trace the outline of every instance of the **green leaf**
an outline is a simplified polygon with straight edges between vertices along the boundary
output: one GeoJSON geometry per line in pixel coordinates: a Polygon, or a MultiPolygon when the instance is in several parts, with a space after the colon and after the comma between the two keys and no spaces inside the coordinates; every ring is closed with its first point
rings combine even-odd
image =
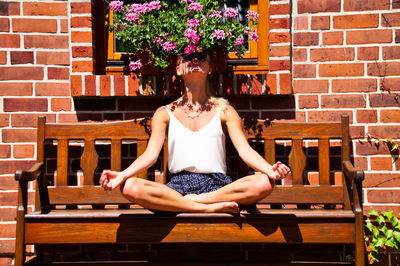
{"type": "Polygon", "coordinates": [[[390,151],[393,151],[399,148],[398,144],[393,144],[391,147],[390,151]]]}
{"type": "Polygon", "coordinates": [[[384,216],[389,220],[391,220],[393,217],[393,211],[391,210],[389,211],[383,212],[383,216],[384,216]]]}
{"type": "Polygon", "coordinates": [[[385,246],[393,248],[395,246],[395,242],[393,238],[389,238],[391,239],[387,239],[385,242],[385,246]]]}
{"type": "Polygon", "coordinates": [[[374,216],[378,217],[379,215],[379,214],[376,210],[372,209],[374,210],[371,210],[369,214],[370,216],[374,216]]]}
{"type": "Polygon", "coordinates": [[[374,251],[369,254],[369,255],[373,261],[377,262],[381,261],[379,259],[379,253],[374,251]]]}
{"type": "Polygon", "coordinates": [[[385,223],[385,220],[383,216],[378,216],[377,219],[378,223],[381,225],[385,223]]]}
{"type": "Polygon", "coordinates": [[[373,228],[372,232],[375,238],[378,238],[379,234],[379,230],[377,228],[373,228]]]}
{"type": "Polygon", "coordinates": [[[374,244],[375,247],[383,247],[383,246],[385,242],[385,238],[383,237],[379,237],[375,243],[374,244]]]}
{"type": "Polygon", "coordinates": [[[393,233],[393,237],[397,240],[396,241],[400,243],[400,232],[398,231],[394,231],[393,233]]]}
{"type": "Polygon", "coordinates": [[[372,234],[373,227],[372,223],[368,222],[368,224],[367,222],[365,226],[372,234]]]}

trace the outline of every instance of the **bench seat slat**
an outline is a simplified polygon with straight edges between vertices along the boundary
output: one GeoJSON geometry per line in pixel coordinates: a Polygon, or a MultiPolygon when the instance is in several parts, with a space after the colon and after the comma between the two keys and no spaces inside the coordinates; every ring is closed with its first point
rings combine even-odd
{"type": "MultiPolygon", "coordinates": [[[[343,203],[343,186],[276,186],[272,193],[260,202],[263,203],[281,203],[294,204],[299,203],[322,204],[338,204],[343,203]]],[[[48,187],[50,203],[53,204],[119,204],[132,203],[123,197],[118,189],[111,191],[104,191],[104,189],[99,186],[61,186],[57,187],[48,187]]]]}

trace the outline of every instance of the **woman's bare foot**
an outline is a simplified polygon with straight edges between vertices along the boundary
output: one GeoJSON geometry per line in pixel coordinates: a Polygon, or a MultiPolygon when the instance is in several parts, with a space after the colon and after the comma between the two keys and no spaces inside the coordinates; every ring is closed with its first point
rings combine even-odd
{"type": "Polygon", "coordinates": [[[235,202],[222,202],[218,203],[208,204],[208,208],[209,207],[206,211],[206,212],[211,213],[238,213],[239,211],[239,205],[235,202]]]}

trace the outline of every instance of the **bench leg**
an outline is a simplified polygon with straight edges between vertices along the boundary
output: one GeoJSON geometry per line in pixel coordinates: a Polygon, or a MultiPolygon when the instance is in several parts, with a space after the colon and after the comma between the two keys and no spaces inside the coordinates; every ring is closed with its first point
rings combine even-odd
{"type": "Polygon", "coordinates": [[[364,234],[364,230],[363,217],[361,212],[357,212],[359,213],[356,213],[356,226],[355,230],[356,236],[356,245],[355,249],[356,253],[356,261],[355,265],[358,266],[365,266],[365,249],[364,234]]]}
{"type": "Polygon", "coordinates": [[[15,266],[20,266],[24,265],[25,261],[25,231],[24,216],[24,212],[21,211],[17,211],[17,223],[16,232],[15,253],[15,266]]]}

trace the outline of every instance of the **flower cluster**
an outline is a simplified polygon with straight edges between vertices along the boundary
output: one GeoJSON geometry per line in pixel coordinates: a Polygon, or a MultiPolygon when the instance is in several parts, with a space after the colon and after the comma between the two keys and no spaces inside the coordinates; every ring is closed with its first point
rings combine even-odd
{"type": "MultiPolygon", "coordinates": [[[[162,69],[169,67],[168,57],[173,54],[184,54],[189,55],[207,51],[221,51],[225,53],[234,52],[240,57],[246,52],[245,41],[247,35],[249,40],[258,41],[258,36],[255,29],[258,23],[259,15],[253,11],[248,11],[246,15],[247,23],[240,23],[238,11],[230,7],[223,9],[221,4],[214,0],[155,0],[140,4],[125,4],[118,0],[109,2],[109,7],[113,14],[113,21],[110,26],[110,30],[114,32],[115,38],[121,41],[124,51],[134,54],[141,52],[149,53],[152,63],[162,69]]],[[[143,63],[136,57],[129,65],[131,70],[140,69],[143,63]]]]}

